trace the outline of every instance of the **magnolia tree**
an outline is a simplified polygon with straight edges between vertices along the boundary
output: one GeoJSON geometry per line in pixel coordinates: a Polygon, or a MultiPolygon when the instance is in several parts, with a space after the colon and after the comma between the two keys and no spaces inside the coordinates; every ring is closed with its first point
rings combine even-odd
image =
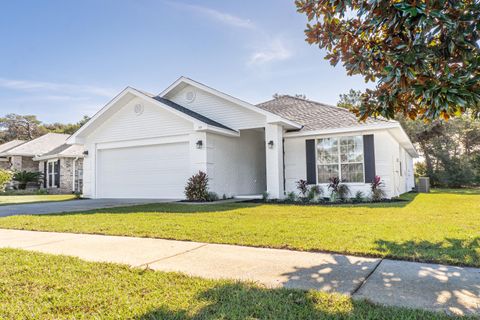
{"type": "Polygon", "coordinates": [[[316,44],[327,52],[326,58],[333,65],[341,62],[349,75],[362,75],[366,81],[376,82],[376,87],[362,93],[361,104],[353,110],[363,120],[370,116],[382,116],[392,119],[396,113],[401,113],[412,119],[421,118],[427,121],[441,118],[446,119],[466,113],[476,118],[480,117],[480,1],[474,0],[297,0],[296,5],[299,12],[307,16],[309,23],[306,29],[306,41],[311,44],[316,44]]]}

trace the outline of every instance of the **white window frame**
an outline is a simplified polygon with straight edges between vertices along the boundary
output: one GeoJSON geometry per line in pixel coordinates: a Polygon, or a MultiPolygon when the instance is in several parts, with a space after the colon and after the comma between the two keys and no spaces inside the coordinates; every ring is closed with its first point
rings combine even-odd
{"type": "Polygon", "coordinates": [[[47,161],[47,175],[46,179],[47,183],[47,188],[49,189],[53,189],[58,188],[55,184],[55,177],[57,173],[58,172],[55,172],[56,163],[58,162],[58,159],[52,159],[47,161]],[[52,172],[49,172],[50,166],[51,163],[52,165],[52,172]]]}
{"type": "MultiPolygon", "coordinates": [[[[341,181],[342,174],[342,170],[341,165],[342,167],[341,156],[341,147],[340,140],[343,138],[361,137],[363,140],[363,135],[350,135],[348,136],[342,136],[320,137],[315,139],[315,162],[316,184],[328,184],[328,182],[319,182],[318,175],[318,166],[319,168],[318,159],[318,149],[317,147],[320,139],[337,139],[338,159],[338,177],[341,181]]],[[[362,163],[363,177],[363,182],[343,182],[350,185],[361,185],[365,184],[365,157],[364,150],[362,150],[363,159],[362,163]]],[[[352,163],[342,163],[345,164],[357,164],[360,162],[354,162],[352,163]]]]}

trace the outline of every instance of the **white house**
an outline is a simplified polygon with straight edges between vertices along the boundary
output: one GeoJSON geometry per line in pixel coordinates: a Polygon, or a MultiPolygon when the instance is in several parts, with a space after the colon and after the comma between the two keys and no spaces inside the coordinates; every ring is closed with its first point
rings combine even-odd
{"type": "Polygon", "coordinates": [[[414,185],[412,158],[417,156],[415,149],[398,122],[370,118],[362,124],[347,110],[295,97],[284,96],[255,106],[185,77],[181,77],[157,96],[128,87],[119,94],[68,140],[69,144],[84,144],[86,152],[84,160],[84,196],[94,198],[184,198],[184,188],[189,177],[201,170],[207,173],[210,179],[210,190],[222,196],[258,195],[267,190],[271,198],[283,198],[287,192],[296,191],[295,182],[302,178],[313,184],[325,185],[329,177],[338,176],[351,187],[352,193],[361,190],[368,194],[370,183],[376,174],[384,181],[384,188],[389,196],[395,196],[410,190],[414,185]]]}

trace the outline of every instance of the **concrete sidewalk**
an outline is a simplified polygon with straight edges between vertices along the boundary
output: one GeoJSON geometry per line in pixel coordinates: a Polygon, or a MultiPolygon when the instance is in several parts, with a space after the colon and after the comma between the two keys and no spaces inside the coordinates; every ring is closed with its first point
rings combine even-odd
{"type": "Polygon", "coordinates": [[[148,267],[156,270],[182,272],[191,275],[214,279],[223,278],[253,281],[272,288],[281,287],[301,289],[313,289],[350,295],[356,298],[364,298],[376,303],[440,311],[452,314],[480,314],[480,269],[356,257],[336,254],[316,253],[192,242],[142,238],[13,230],[0,229],[0,247],[11,247],[47,253],[75,256],[90,261],[122,263],[137,267],[148,267]]]}

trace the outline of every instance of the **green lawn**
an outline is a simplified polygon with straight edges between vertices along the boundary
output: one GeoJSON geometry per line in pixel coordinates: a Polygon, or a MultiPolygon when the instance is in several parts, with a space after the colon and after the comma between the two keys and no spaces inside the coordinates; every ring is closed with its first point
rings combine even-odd
{"type": "Polygon", "coordinates": [[[194,205],[180,204],[158,204],[102,210],[92,213],[27,216],[13,216],[0,219],[0,228],[122,235],[198,241],[202,242],[221,243],[315,251],[327,251],[372,256],[480,267],[480,192],[461,193],[446,190],[428,194],[407,194],[411,201],[386,204],[339,206],[310,206],[239,204],[194,205]]]}
{"type": "Polygon", "coordinates": [[[446,315],[406,309],[382,307],[363,301],[353,301],[346,296],[310,291],[302,291],[282,289],[268,289],[249,283],[207,280],[174,273],[164,273],[132,268],[114,264],[86,262],[76,258],[61,256],[56,256],[9,249],[0,249],[0,319],[157,319],[161,320],[174,319],[270,319],[274,320],[291,319],[441,319],[447,319],[446,315]]]}
{"type": "Polygon", "coordinates": [[[72,194],[66,195],[0,195],[0,206],[3,205],[21,204],[25,203],[48,202],[63,201],[75,199],[75,195],[70,195],[72,194]]]}

